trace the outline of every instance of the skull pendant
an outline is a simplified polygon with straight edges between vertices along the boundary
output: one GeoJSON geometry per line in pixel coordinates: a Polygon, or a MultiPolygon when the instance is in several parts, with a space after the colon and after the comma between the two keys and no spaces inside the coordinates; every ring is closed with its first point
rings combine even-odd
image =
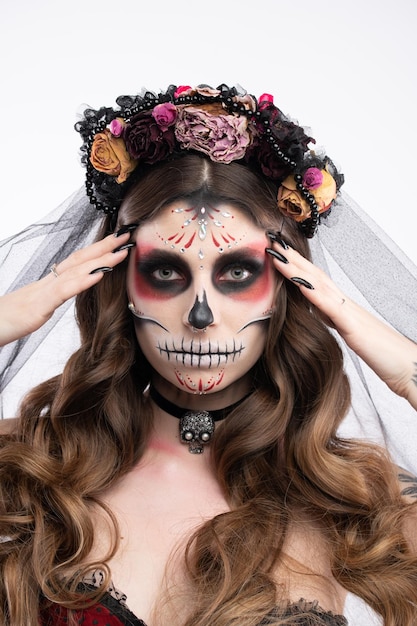
{"type": "Polygon", "coordinates": [[[189,452],[193,454],[201,454],[203,451],[203,446],[210,441],[214,432],[214,422],[210,413],[206,411],[188,411],[181,417],[179,426],[180,430],[180,436],[181,442],[189,445],[189,452]]]}

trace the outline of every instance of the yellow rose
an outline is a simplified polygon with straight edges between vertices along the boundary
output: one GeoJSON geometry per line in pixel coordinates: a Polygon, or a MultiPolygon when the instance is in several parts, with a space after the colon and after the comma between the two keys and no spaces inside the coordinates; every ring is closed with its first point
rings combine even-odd
{"type": "MultiPolygon", "coordinates": [[[[308,202],[297,188],[294,176],[290,174],[283,182],[278,191],[277,199],[279,208],[283,214],[293,219],[297,222],[303,222],[311,216],[311,208],[308,202]]],[[[319,214],[329,209],[337,194],[336,182],[330,174],[325,170],[321,170],[323,177],[323,181],[321,185],[315,189],[310,189],[309,193],[314,196],[318,209],[319,214]]]]}
{"type": "Polygon", "coordinates": [[[118,183],[123,183],[131,173],[137,166],[137,160],[132,158],[128,153],[123,139],[119,137],[114,137],[107,128],[103,132],[97,133],[94,139],[91,150],[90,161],[94,168],[99,171],[111,176],[115,176],[118,183]]]}

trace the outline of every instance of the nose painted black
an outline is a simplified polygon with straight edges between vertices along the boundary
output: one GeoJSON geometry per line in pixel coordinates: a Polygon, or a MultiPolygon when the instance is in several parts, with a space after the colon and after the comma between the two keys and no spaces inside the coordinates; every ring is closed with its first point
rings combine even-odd
{"type": "Polygon", "coordinates": [[[199,301],[197,297],[188,317],[188,321],[194,328],[199,329],[203,329],[212,324],[214,319],[212,312],[208,304],[205,291],[203,294],[203,298],[201,302],[199,301]]]}

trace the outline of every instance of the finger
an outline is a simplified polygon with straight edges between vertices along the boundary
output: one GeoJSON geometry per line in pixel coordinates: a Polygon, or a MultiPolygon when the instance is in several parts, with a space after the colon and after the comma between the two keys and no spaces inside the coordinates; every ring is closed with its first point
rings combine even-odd
{"type": "MultiPolygon", "coordinates": [[[[114,253],[116,255],[110,266],[112,267],[116,264],[117,252],[112,252],[118,249],[129,241],[130,233],[126,233],[122,234],[117,238],[112,234],[101,240],[74,252],[67,258],[54,267],[56,272],[60,277],[66,270],[85,264],[92,260],[95,263],[99,263],[102,258],[110,253],[114,253]]],[[[100,265],[96,265],[98,268],[100,265]]]]}
{"type": "Polygon", "coordinates": [[[87,260],[83,263],[70,267],[62,272],[61,268],[61,264],[57,266],[57,278],[52,273],[43,280],[48,280],[48,284],[54,295],[53,300],[55,306],[58,306],[70,298],[76,295],[98,283],[107,273],[112,271],[114,267],[126,258],[130,250],[125,248],[115,253],[109,252],[99,257],[87,260]]]}
{"type": "Polygon", "coordinates": [[[296,251],[289,247],[285,249],[278,243],[274,243],[267,251],[273,260],[274,267],[287,279],[297,285],[304,296],[322,311],[326,315],[332,319],[337,315],[340,305],[345,303],[347,299],[343,293],[325,272],[316,266],[296,251]]]}
{"type": "Polygon", "coordinates": [[[113,267],[125,259],[128,251],[131,247],[135,245],[134,242],[128,243],[129,239],[129,233],[125,233],[115,240],[114,235],[110,235],[104,239],[74,252],[66,259],[57,265],[53,265],[53,274],[57,277],[64,276],[67,271],[79,267],[82,273],[87,272],[99,267],[113,267]]]}
{"type": "Polygon", "coordinates": [[[135,246],[135,242],[129,242],[130,233],[124,233],[118,237],[116,249],[114,235],[111,235],[103,240],[74,253],[64,261],[53,268],[54,272],[44,279],[48,284],[48,288],[52,290],[50,294],[49,306],[58,306],[67,300],[98,283],[106,273],[110,272],[114,267],[126,258],[131,248],[135,246]]]}

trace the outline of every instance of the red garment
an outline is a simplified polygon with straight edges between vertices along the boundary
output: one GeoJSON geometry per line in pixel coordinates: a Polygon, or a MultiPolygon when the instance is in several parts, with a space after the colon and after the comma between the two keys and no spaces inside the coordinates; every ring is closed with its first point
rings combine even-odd
{"type": "MultiPolygon", "coordinates": [[[[75,623],[81,626],[146,626],[144,622],[138,618],[128,609],[117,600],[108,594],[106,594],[101,602],[88,608],[75,611],[76,621],[75,623]]],[[[44,605],[40,613],[40,626],[68,626],[68,609],[59,605],[45,601],[44,605]]]]}

